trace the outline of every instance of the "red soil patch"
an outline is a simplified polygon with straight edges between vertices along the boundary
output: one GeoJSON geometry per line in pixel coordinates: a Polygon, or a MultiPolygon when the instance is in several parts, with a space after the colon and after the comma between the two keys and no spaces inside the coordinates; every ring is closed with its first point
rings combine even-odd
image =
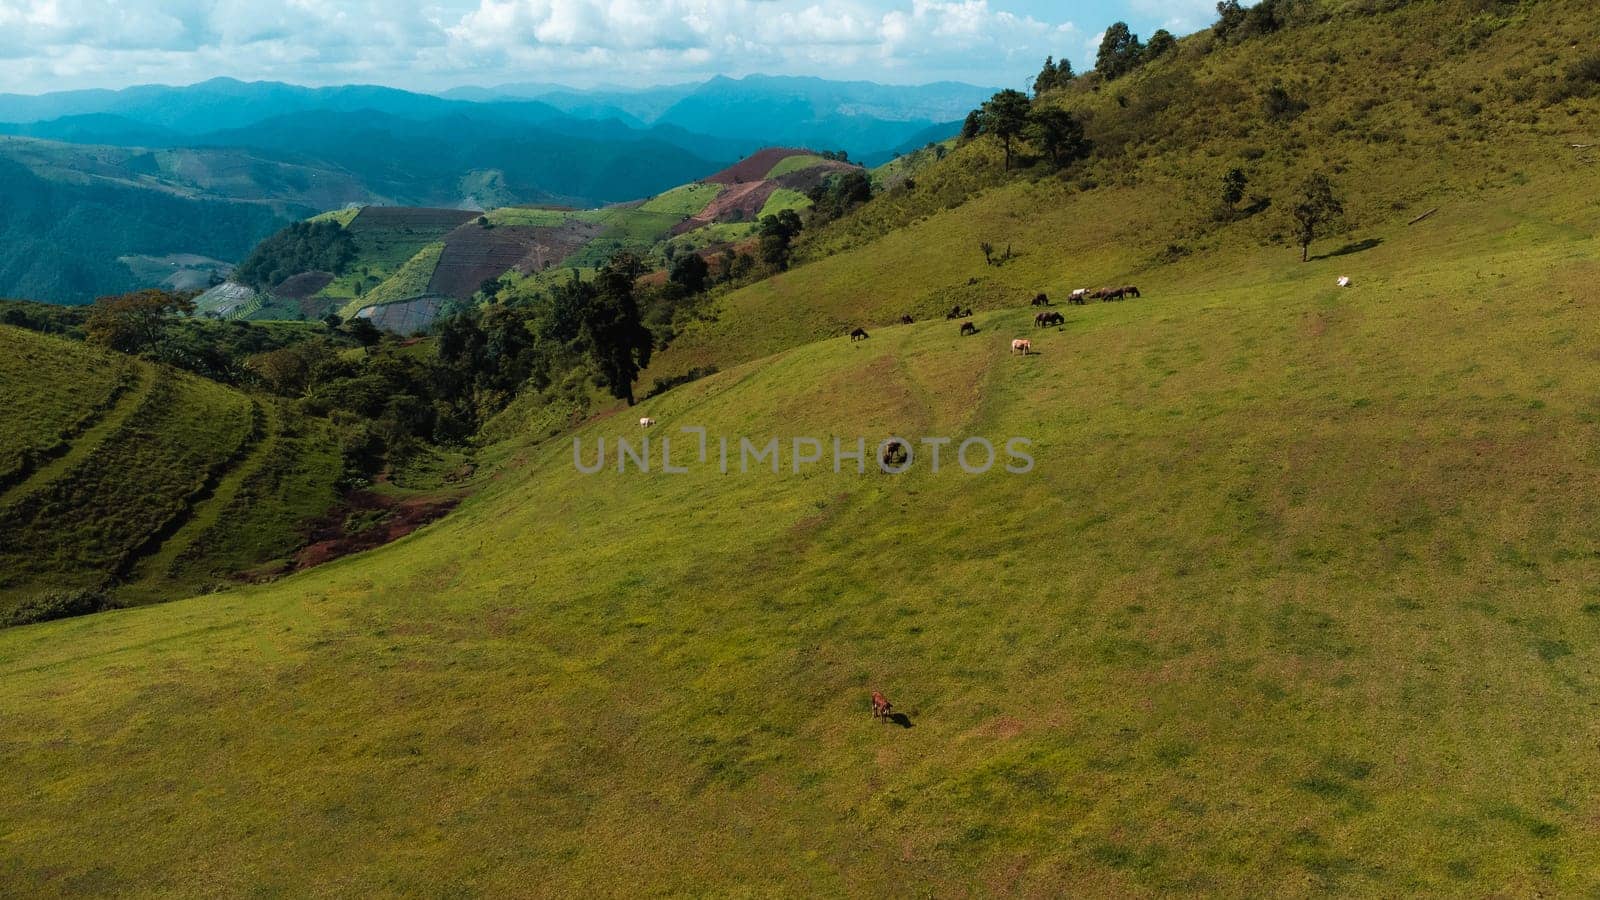
{"type": "Polygon", "coordinates": [[[712,222],[754,221],[768,200],[778,187],[775,181],[758,181],[735,185],[724,191],[701,212],[674,226],[671,233],[675,235],[692,231],[712,222]]]}
{"type": "Polygon", "coordinates": [[[740,162],[732,166],[704,179],[705,182],[731,185],[763,180],[776,164],[787,157],[799,155],[809,155],[811,151],[793,148],[769,148],[760,151],[740,162]]]}
{"type": "Polygon", "coordinates": [[[369,492],[355,492],[346,498],[346,502],[329,514],[313,528],[309,544],[297,553],[288,568],[291,572],[307,569],[347,555],[375,548],[398,539],[451,511],[460,501],[460,497],[398,499],[369,492]],[[347,523],[357,516],[368,519],[373,523],[352,534],[347,531],[347,523]]]}
{"type": "Polygon", "coordinates": [[[335,276],[331,273],[322,271],[302,272],[286,279],[273,288],[271,292],[277,297],[296,300],[304,300],[321,290],[334,280],[335,276]]]}

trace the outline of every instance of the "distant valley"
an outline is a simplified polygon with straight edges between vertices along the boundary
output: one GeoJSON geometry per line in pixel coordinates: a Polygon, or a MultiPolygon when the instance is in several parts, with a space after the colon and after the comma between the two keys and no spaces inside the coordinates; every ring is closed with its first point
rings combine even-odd
{"type": "Polygon", "coordinates": [[[144,86],[119,90],[0,96],[0,295],[72,304],[145,286],[202,287],[221,279],[260,240],[292,221],[347,206],[394,205],[473,210],[532,204],[593,207],[645,197],[700,179],[771,143],[842,151],[869,165],[955,133],[960,110],[971,108],[988,91],[955,83],[908,87],[795,78],[752,77],[636,91],[581,91],[533,86],[460,89],[436,96],[373,86],[317,88],[219,79],[185,87],[144,86]]]}

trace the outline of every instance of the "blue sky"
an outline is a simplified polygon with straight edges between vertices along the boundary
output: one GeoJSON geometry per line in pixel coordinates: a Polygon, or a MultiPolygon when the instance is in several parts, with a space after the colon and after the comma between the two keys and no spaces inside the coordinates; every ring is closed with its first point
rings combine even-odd
{"type": "Polygon", "coordinates": [[[1160,26],[1184,34],[1211,23],[1215,0],[315,0],[0,0],[0,92],[36,92],[87,87],[117,87],[141,83],[186,83],[216,76],[280,80],[312,85],[359,82],[422,90],[513,82],[649,85],[755,73],[809,75],[900,83],[958,80],[993,86],[1022,86],[1048,52],[1084,68],[1105,25],[1123,19],[1145,36],[1160,26]]]}

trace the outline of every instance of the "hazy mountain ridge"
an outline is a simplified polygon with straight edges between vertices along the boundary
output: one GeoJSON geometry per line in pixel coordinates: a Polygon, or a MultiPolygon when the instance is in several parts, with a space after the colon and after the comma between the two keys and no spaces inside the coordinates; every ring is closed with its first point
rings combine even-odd
{"type": "Polygon", "coordinates": [[[631,200],[699,179],[764,146],[779,144],[843,150],[870,164],[955,132],[951,111],[970,109],[988,90],[950,83],[912,87],[755,76],[636,90],[578,91],[535,85],[449,91],[444,97],[372,85],[311,87],[220,78],[182,87],[153,85],[37,95],[0,94],[0,134],[15,136],[0,145],[0,156],[20,162],[30,179],[12,174],[12,185],[49,195],[49,203],[0,207],[0,294],[74,303],[142,285],[142,276],[115,261],[120,257],[195,254],[232,260],[287,221],[348,204],[392,204],[472,208],[534,203],[586,206],[631,200]],[[209,224],[232,213],[247,238],[237,247],[191,234],[184,217],[163,215],[161,229],[115,223],[96,236],[76,234],[98,216],[77,216],[77,205],[97,202],[82,192],[91,182],[133,192],[116,208],[97,214],[119,223],[142,190],[164,192],[162,203],[227,200],[257,205],[249,209],[214,206],[192,220],[209,224]],[[47,223],[37,219],[43,207],[56,211],[47,223]],[[141,234],[136,244],[115,236],[141,234]]]}

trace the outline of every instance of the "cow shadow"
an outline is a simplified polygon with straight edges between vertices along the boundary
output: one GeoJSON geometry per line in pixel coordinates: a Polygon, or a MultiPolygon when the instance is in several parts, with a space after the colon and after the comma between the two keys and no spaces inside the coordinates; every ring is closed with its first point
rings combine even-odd
{"type": "Polygon", "coordinates": [[[1324,254],[1311,257],[1313,261],[1340,257],[1358,253],[1375,248],[1383,243],[1383,238],[1369,238],[1358,242],[1354,242],[1324,254]]]}
{"type": "Polygon", "coordinates": [[[893,712],[887,717],[889,721],[905,729],[909,729],[914,727],[914,723],[905,713],[897,712],[893,712]]]}

